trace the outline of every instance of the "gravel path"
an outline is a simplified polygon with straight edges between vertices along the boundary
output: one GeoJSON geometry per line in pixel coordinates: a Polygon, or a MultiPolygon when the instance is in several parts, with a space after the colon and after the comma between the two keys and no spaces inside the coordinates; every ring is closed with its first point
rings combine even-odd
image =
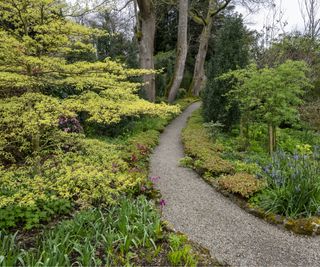
{"type": "Polygon", "coordinates": [[[320,266],[320,237],[313,238],[297,236],[267,223],[247,213],[217,192],[207,184],[193,171],[179,166],[179,159],[184,156],[180,135],[187,119],[193,111],[199,107],[201,103],[194,103],[169,125],[161,136],[160,144],[155,150],[151,160],[151,175],[160,176],[157,187],[161,190],[162,195],[166,202],[163,212],[163,217],[174,226],[175,230],[185,233],[193,240],[207,247],[214,257],[233,266],[320,266]]]}

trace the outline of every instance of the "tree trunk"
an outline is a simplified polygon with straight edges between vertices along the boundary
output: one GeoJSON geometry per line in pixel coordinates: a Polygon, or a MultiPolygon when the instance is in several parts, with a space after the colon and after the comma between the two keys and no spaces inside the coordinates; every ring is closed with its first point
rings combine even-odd
{"type": "Polygon", "coordinates": [[[188,49],[188,42],[187,38],[188,34],[188,0],[179,0],[179,21],[178,32],[177,51],[177,55],[173,79],[169,92],[168,100],[171,104],[175,99],[183,78],[184,73],[185,65],[188,49]]]}
{"type": "MultiPolygon", "coordinates": [[[[137,37],[139,45],[139,56],[140,68],[150,70],[154,70],[154,44],[156,24],[156,20],[154,6],[151,0],[136,0],[139,8],[139,20],[137,23],[137,37]]],[[[155,74],[149,74],[143,76],[144,86],[144,92],[146,97],[149,101],[154,102],[156,93],[155,88],[155,74]]]]}
{"type": "Polygon", "coordinates": [[[269,154],[272,155],[274,153],[275,149],[275,127],[271,124],[269,124],[268,127],[268,137],[269,135],[268,142],[268,146],[269,154]]]}
{"type": "Polygon", "coordinates": [[[276,138],[277,140],[276,135],[276,128],[277,127],[273,126],[273,131],[272,129],[273,133],[273,151],[276,151],[277,146],[276,143],[276,138]]]}
{"type": "Polygon", "coordinates": [[[199,95],[207,80],[205,75],[205,71],[204,67],[208,49],[208,45],[211,32],[213,24],[213,19],[217,14],[223,10],[230,4],[231,0],[226,0],[221,4],[219,5],[217,0],[209,0],[209,5],[207,14],[200,37],[199,43],[199,47],[196,59],[194,71],[193,78],[190,88],[191,93],[195,96],[199,96],[199,95]]]}
{"type": "Polygon", "coordinates": [[[205,76],[205,72],[204,68],[206,56],[207,55],[208,45],[210,35],[213,23],[213,18],[212,20],[211,16],[207,22],[207,25],[204,25],[203,28],[200,38],[199,45],[198,53],[197,53],[193,77],[190,90],[194,96],[199,96],[200,92],[204,86],[205,76]]]}

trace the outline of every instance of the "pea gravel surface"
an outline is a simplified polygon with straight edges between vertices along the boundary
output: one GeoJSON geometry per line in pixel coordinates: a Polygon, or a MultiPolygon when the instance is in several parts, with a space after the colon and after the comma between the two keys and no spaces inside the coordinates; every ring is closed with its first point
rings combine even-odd
{"type": "Polygon", "coordinates": [[[185,127],[187,119],[193,111],[199,108],[202,103],[198,102],[191,105],[165,129],[161,137],[159,145],[155,150],[151,158],[150,176],[161,176],[156,185],[166,203],[163,209],[163,219],[167,221],[178,231],[187,234],[190,239],[208,248],[212,256],[221,261],[233,266],[320,266],[320,237],[310,237],[298,236],[269,224],[249,214],[223,196],[202,180],[200,176],[193,171],[179,166],[179,161],[184,155],[183,146],[181,140],[181,131],[185,127]]]}

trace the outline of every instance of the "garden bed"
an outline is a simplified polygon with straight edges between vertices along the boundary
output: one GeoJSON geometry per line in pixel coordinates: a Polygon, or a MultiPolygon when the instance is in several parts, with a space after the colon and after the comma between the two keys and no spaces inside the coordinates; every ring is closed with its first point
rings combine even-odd
{"type": "MultiPolygon", "coordinates": [[[[257,136],[262,137],[259,126],[254,133],[255,137],[252,141],[251,147],[246,151],[238,149],[239,145],[236,135],[220,133],[213,137],[203,120],[201,114],[201,110],[196,110],[189,120],[186,127],[183,131],[182,137],[185,148],[186,157],[181,160],[181,165],[192,168],[198,172],[204,179],[218,191],[251,214],[263,219],[270,223],[289,230],[297,234],[312,235],[320,235],[320,217],[316,214],[304,216],[298,215],[287,216],[284,214],[276,213],[261,207],[259,201],[264,196],[264,192],[273,192],[269,189],[271,185],[270,178],[265,172],[263,167],[274,162],[264,148],[263,138],[259,139],[257,136]]],[[[293,164],[298,158],[294,151],[295,148],[301,151],[310,149],[311,145],[305,143],[307,139],[311,143],[320,140],[319,135],[309,132],[309,135],[288,129],[279,130],[280,142],[280,147],[292,153],[292,158],[296,157],[296,159],[292,159],[293,164]],[[304,139],[300,138],[304,134],[304,139]]],[[[319,158],[315,158],[312,162],[314,168],[318,168],[319,158]]],[[[297,194],[304,189],[303,184],[297,188],[297,194]]],[[[300,154],[299,159],[306,161],[307,157],[300,154]]],[[[315,169],[313,173],[313,178],[317,179],[317,172],[315,169]]],[[[276,169],[270,167],[269,172],[276,169]]],[[[310,206],[310,214],[314,207],[310,206]]],[[[304,165],[297,164],[301,169],[304,165]]],[[[285,164],[279,160],[281,166],[285,164]]],[[[293,214],[292,210],[286,209],[293,214]]]]}
{"type": "MultiPolygon", "coordinates": [[[[148,179],[149,156],[157,144],[160,133],[175,116],[164,118],[146,117],[129,122],[119,128],[115,137],[105,137],[93,135],[89,138],[82,138],[78,149],[69,151],[62,156],[55,155],[42,163],[40,175],[35,181],[39,183],[27,183],[26,175],[32,176],[23,165],[20,172],[15,168],[1,170],[9,183],[11,175],[20,175],[19,184],[15,189],[16,193],[11,201],[4,193],[1,200],[9,200],[13,203],[1,209],[0,220],[0,266],[34,266],[39,264],[68,266],[73,265],[93,266],[134,264],[139,265],[186,265],[194,266],[198,263],[202,265],[218,265],[207,250],[192,242],[180,234],[176,234],[165,225],[160,218],[161,208],[165,203],[160,197],[159,192],[154,189],[154,178],[148,179]],[[48,190],[60,190],[60,196],[51,201],[36,202],[38,197],[49,195],[35,194],[40,190],[48,190]],[[13,201],[23,202],[28,194],[31,202],[28,208],[23,208],[13,201]],[[61,184],[52,184],[53,180],[61,181],[61,184]]],[[[197,99],[185,99],[178,102],[182,110],[197,99]]],[[[10,182],[7,186],[13,186],[10,182]]]]}

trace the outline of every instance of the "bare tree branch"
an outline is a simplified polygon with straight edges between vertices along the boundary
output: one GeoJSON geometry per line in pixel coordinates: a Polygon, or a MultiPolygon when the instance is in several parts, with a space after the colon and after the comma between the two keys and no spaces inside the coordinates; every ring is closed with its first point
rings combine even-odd
{"type": "Polygon", "coordinates": [[[211,13],[210,16],[213,17],[215,16],[223,10],[229,5],[232,0],[226,0],[226,1],[218,6],[218,8],[211,13]]]}

